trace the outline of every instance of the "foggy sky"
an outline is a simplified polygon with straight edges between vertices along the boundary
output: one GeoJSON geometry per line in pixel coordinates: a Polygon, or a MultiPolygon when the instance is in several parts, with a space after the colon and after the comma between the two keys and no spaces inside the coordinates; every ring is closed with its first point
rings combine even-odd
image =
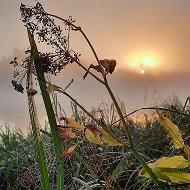
{"type": "MultiPolygon", "coordinates": [[[[169,96],[175,94],[183,101],[189,96],[190,68],[189,64],[190,60],[190,0],[121,0],[117,1],[113,0],[98,0],[94,1],[84,0],[65,0],[45,1],[40,1],[48,12],[56,14],[65,18],[71,15],[76,19],[76,25],[81,26],[93,44],[100,58],[101,59],[108,58],[117,60],[117,68],[115,73],[109,76],[111,86],[118,97],[125,102],[127,110],[131,111],[138,107],[158,103],[169,96]],[[129,56],[136,52],[151,52],[160,58],[160,63],[158,67],[143,76],[128,69],[127,62],[129,56]]],[[[2,0],[0,8],[0,22],[1,26],[0,49],[0,121],[10,123],[22,128],[26,126],[28,122],[27,106],[26,97],[15,92],[11,86],[12,74],[13,68],[7,63],[15,56],[21,57],[23,52],[28,46],[28,41],[25,28],[19,19],[20,18],[19,7],[20,3],[34,5],[36,1],[16,0],[12,1],[8,0],[2,0]]],[[[76,66],[68,66],[59,76],[57,80],[62,87],[66,86],[73,77],[74,82],[68,91],[84,105],[86,105],[89,109],[93,106],[97,108],[102,101],[110,103],[110,99],[104,88],[89,76],[84,82],[82,79],[83,71],[76,66]]],[[[73,49],[82,53],[82,61],[87,65],[95,62],[89,49],[84,41],[79,34],[73,34],[72,39],[72,45],[73,49]]],[[[62,100],[65,107],[69,110],[70,105],[64,96],[62,100]]],[[[44,115],[43,111],[39,114],[44,115]]],[[[43,103],[39,103],[39,106],[43,103]]]]}

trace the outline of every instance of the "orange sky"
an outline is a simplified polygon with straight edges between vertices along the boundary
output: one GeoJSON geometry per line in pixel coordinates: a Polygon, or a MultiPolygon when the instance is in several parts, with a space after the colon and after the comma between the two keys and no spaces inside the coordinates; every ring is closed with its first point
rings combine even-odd
{"type": "MultiPolygon", "coordinates": [[[[45,1],[40,1],[44,6],[46,10],[66,18],[71,14],[76,21],[76,24],[82,27],[94,45],[100,57],[114,58],[118,60],[119,66],[124,67],[129,64],[128,60],[131,54],[140,53],[149,53],[159,58],[161,66],[156,69],[170,71],[175,70],[186,71],[189,67],[190,53],[189,55],[190,43],[189,35],[190,31],[190,0],[121,0],[117,1],[113,0],[98,0],[94,1],[84,0],[59,0],[49,1],[45,1]]],[[[2,0],[0,10],[1,36],[0,43],[5,45],[0,47],[0,59],[5,55],[7,56],[12,54],[12,49],[16,46],[20,48],[24,48],[28,46],[25,29],[19,19],[20,15],[18,9],[21,1],[26,4],[34,4],[36,1],[22,0],[16,0],[12,1],[8,0],[2,0]]],[[[80,39],[79,35],[73,35],[74,42],[73,47],[82,52],[85,59],[91,59],[89,55],[90,53],[85,44],[81,44],[82,39],[80,39]]]]}
{"type": "MultiPolygon", "coordinates": [[[[76,19],[76,24],[82,27],[94,46],[100,58],[117,59],[117,66],[115,75],[109,77],[114,90],[121,99],[128,105],[129,112],[143,104],[146,96],[148,96],[149,102],[154,102],[156,98],[165,98],[169,95],[176,93],[181,99],[185,99],[189,94],[188,86],[190,79],[190,4],[190,0],[111,0],[55,0],[53,1],[44,0],[40,1],[48,12],[53,13],[65,18],[71,15],[76,19]],[[131,60],[134,56],[146,55],[154,57],[158,63],[153,67],[146,67],[144,75],[140,75],[139,70],[140,66],[131,67],[131,60]],[[150,100],[155,89],[159,92],[157,96],[154,100],[150,100]]],[[[13,122],[16,120],[22,124],[23,112],[27,112],[27,103],[23,101],[23,96],[17,95],[10,86],[12,68],[7,63],[7,61],[2,58],[20,54],[24,49],[28,47],[28,41],[25,28],[19,19],[20,18],[19,7],[20,3],[34,5],[36,1],[28,0],[2,0],[0,8],[0,25],[1,23],[0,51],[0,120],[13,122]],[[10,119],[10,110],[12,105],[14,105],[13,113],[18,109],[18,114],[10,119]],[[13,53],[14,47],[21,49],[13,53]],[[1,101],[9,96],[10,100],[1,101]]],[[[109,100],[104,90],[95,83],[89,77],[87,82],[81,80],[83,72],[76,69],[77,74],[75,74],[76,81],[69,91],[74,95],[79,98],[82,103],[97,106],[101,100],[105,101],[109,100]],[[88,99],[84,98],[87,92],[91,93],[88,99]]],[[[94,59],[89,49],[79,33],[72,33],[71,40],[73,49],[82,53],[82,61],[86,64],[94,63],[94,59]]],[[[72,78],[69,68],[60,75],[60,85],[66,85],[72,78]]]]}

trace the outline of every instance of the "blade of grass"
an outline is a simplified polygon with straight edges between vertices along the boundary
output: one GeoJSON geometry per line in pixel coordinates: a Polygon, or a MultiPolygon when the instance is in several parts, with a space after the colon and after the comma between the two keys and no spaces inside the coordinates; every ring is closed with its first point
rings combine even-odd
{"type": "Polygon", "coordinates": [[[60,138],[58,134],[56,118],[54,112],[49,94],[46,91],[47,86],[46,85],[45,78],[39,54],[34,38],[32,34],[28,29],[28,36],[31,48],[31,52],[34,60],[34,63],[36,71],[37,77],[41,92],[44,103],[48,118],[51,130],[51,133],[53,141],[55,151],[56,159],[56,164],[57,178],[56,180],[57,190],[63,190],[64,188],[64,171],[63,162],[60,157],[61,151],[61,143],[60,138]]]}
{"type": "Polygon", "coordinates": [[[91,176],[92,176],[97,179],[98,179],[98,176],[94,170],[90,165],[89,163],[88,165],[88,161],[87,163],[82,156],[78,153],[77,152],[76,150],[73,154],[74,156],[75,157],[79,160],[82,165],[83,163],[83,167],[84,167],[90,172],[91,176]]]}
{"type": "Polygon", "coordinates": [[[124,157],[118,164],[114,170],[112,172],[109,178],[109,183],[112,184],[114,180],[116,180],[121,174],[121,172],[126,164],[127,160],[127,157],[124,157]]]}
{"type": "MultiPolygon", "coordinates": [[[[41,179],[42,185],[42,189],[45,190],[50,190],[50,185],[49,180],[48,171],[46,163],[45,154],[42,141],[40,130],[40,125],[38,121],[37,111],[36,109],[34,96],[33,96],[28,93],[27,94],[28,98],[28,102],[30,117],[32,128],[34,138],[35,142],[35,147],[37,155],[38,163],[41,179]]],[[[32,72],[33,68],[32,59],[31,56],[28,65],[27,78],[26,85],[28,90],[33,88],[32,85],[32,72]]]]}

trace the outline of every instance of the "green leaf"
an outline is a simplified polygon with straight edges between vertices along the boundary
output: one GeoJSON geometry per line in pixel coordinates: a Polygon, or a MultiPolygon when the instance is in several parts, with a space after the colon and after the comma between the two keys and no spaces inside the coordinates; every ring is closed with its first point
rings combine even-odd
{"type": "Polygon", "coordinates": [[[52,140],[53,140],[54,147],[56,158],[56,170],[57,174],[56,179],[57,190],[63,190],[64,188],[64,168],[63,161],[60,157],[60,155],[62,151],[62,146],[60,138],[58,133],[58,129],[56,119],[52,105],[50,97],[46,90],[47,88],[46,82],[44,74],[40,57],[34,38],[33,34],[29,31],[31,30],[26,30],[28,31],[28,35],[31,48],[31,51],[34,62],[35,67],[38,81],[40,88],[43,100],[48,118],[49,124],[50,124],[52,140]]]}

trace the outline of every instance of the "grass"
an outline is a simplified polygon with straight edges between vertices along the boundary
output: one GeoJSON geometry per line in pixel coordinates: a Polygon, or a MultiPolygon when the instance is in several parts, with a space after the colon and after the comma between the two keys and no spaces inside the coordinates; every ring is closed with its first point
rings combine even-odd
{"type": "Polygon", "coordinates": [[[20,175],[20,173],[27,169],[27,167],[28,163],[32,161],[34,152],[33,148],[31,145],[32,138],[30,133],[27,138],[25,138],[23,133],[18,129],[12,130],[10,130],[10,126],[5,126],[1,126],[0,133],[0,189],[12,189],[10,188],[14,186],[15,179],[20,175]]]}
{"type": "MultiPolygon", "coordinates": [[[[139,188],[154,185],[151,181],[143,178],[139,180],[138,173],[141,166],[130,151],[126,151],[125,148],[102,147],[85,142],[85,144],[76,149],[76,151],[71,155],[64,158],[65,178],[65,189],[82,189],[82,187],[100,189],[129,189],[134,190],[139,188]]],[[[30,187],[35,187],[40,189],[40,174],[38,166],[38,161],[35,155],[35,147],[33,143],[34,137],[33,139],[31,132],[26,138],[19,130],[11,132],[8,126],[7,126],[5,131],[1,131],[1,150],[0,148],[1,156],[1,166],[4,165],[4,170],[1,169],[1,183],[2,189],[6,187],[16,187],[13,189],[27,189],[26,184],[30,187]],[[33,175],[30,184],[27,180],[29,174],[33,175]],[[21,184],[21,181],[26,181],[25,184],[21,184]]],[[[137,123],[129,118],[127,121],[129,127],[132,132],[133,139],[136,145],[138,150],[146,161],[151,161],[159,158],[163,156],[167,156],[171,154],[175,155],[177,153],[173,148],[165,134],[156,119],[153,119],[152,113],[147,112],[147,117],[144,118],[145,123],[137,123]]],[[[51,189],[56,189],[56,185],[55,178],[56,168],[54,150],[51,139],[48,135],[42,133],[42,139],[46,156],[48,161],[47,164],[51,189]]],[[[112,127],[112,131],[119,135],[122,140],[127,141],[126,137],[123,132],[122,126],[116,124],[112,127]]],[[[77,117],[83,123],[85,119],[88,122],[90,118],[84,113],[82,113],[78,107],[76,107],[80,112],[77,117]]],[[[94,117],[99,118],[99,110],[92,110],[94,117]]],[[[112,112],[111,117],[117,117],[117,112],[112,112]]],[[[103,114],[107,114],[108,109],[102,110],[103,114]]],[[[76,117],[76,112],[73,112],[73,117],[76,117]]],[[[186,137],[190,136],[186,133],[186,137]]],[[[167,103],[166,107],[170,105],[167,103]]]]}

